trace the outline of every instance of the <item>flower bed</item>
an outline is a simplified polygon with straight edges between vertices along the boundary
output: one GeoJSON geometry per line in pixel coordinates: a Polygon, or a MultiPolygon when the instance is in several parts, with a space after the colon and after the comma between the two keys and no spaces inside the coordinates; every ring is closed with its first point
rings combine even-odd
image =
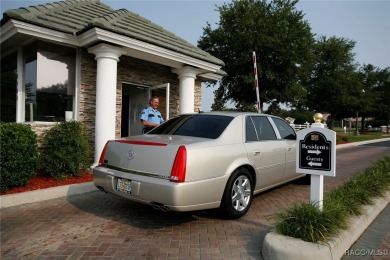
{"type": "Polygon", "coordinates": [[[80,183],[89,182],[93,180],[93,175],[84,171],[82,171],[80,176],[67,178],[62,180],[58,180],[52,177],[43,176],[39,176],[33,177],[29,180],[28,184],[24,186],[16,187],[10,189],[0,194],[1,195],[12,194],[35,190],[48,188],[66,185],[80,183]]]}

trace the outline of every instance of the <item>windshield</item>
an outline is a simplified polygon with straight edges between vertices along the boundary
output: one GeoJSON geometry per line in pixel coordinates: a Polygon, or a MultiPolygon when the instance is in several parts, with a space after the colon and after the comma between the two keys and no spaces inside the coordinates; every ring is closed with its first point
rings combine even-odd
{"type": "Polygon", "coordinates": [[[167,121],[161,125],[157,127],[148,133],[148,135],[152,134],[175,135],[198,137],[204,138],[215,139],[219,137],[231,121],[232,121],[233,117],[228,116],[212,115],[207,115],[198,114],[194,115],[184,115],[173,118],[167,121]]]}

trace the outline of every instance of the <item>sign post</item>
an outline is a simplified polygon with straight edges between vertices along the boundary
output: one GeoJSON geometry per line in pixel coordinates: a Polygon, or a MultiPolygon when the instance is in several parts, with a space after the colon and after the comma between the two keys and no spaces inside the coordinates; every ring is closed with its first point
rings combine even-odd
{"type": "Polygon", "coordinates": [[[330,176],[335,177],[336,171],[336,165],[335,161],[336,157],[336,134],[334,131],[324,128],[324,124],[321,123],[323,116],[319,113],[314,115],[315,123],[311,124],[311,128],[304,129],[297,132],[297,148],[298,146],[296,157],[296,172],[301,173],[311,174],[310,201],[318,206],[320,210],[322,210],[323,204],[323,184],[324,176],[330,176]]]}

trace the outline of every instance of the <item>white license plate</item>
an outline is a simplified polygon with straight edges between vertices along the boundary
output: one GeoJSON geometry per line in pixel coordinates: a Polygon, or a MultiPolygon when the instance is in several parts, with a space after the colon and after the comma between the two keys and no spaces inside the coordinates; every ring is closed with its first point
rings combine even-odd
{"type": "Polygon", "coordinates": [[[128,193],[126,194],[131,194],[131,181],[126,179],[122,179],[118,178],[117,181],[117,190],[121,192],[128,193]]]}

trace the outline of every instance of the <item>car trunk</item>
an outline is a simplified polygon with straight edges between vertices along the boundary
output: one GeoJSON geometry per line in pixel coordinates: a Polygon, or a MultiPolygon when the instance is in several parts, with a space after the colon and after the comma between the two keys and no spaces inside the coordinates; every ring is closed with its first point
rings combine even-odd
{"type": "Polygon", "coordinates": [[[180,136],[150,136],[144,135],[146,136],[138,136],[125,139],[121,139],[109,141],[108,145],[105,152],[103,162],[103,166],[109,168],[124,172],[166,179],[169,179],[174,161],[179,147],[183,145],[188,145],[196,141],[199,143],[202,138],[196,138],[180,136]]]}

